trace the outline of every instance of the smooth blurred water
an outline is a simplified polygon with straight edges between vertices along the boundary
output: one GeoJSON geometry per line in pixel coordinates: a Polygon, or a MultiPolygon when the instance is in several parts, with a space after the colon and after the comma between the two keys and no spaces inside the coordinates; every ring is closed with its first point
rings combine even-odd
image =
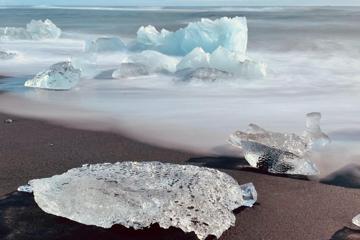
{"type": "MultiPolygon", "coordinates": [[[[360,138],[356,137],[360,131],[360,25],[360,7],[331,7],[271,8],[267,7],[249,8],[133,8],[53,8],[33,9],[35,8],[0,9],[0,27],[9,26],[22,27],[32,19],[50,19],[65,32],[60,40],[36,42],[26,41],[0,42],[0,49],[19,51],[20,55],[16,60],[0,61],[0,75],[8,75],[17,77],[0,84],[0,90],[10,91],[37,102],[56,106],[86,109],[85,116],[91,111],[99,114],[100,118],[112,118],[109,128],[125,131],[136,137],[153,143],[211,154],[238,154],[225,146],[227,136],[237,129],[242,129],[252,122],[271,130],[301,133],[304,128],[304,117],[307,112],[318,111],[323,113],[323,128],[334,140],[332,145],[323,152],[317,153],[315,157],[325,172],[350,162],[359,161],[360,151],[360,138]],[[201,18],[218,18],[225,16],[246,16],[248,20],[249,34],[248,55],[253,58],[265,62],[268,66],[268,75],[266,79],[183,85],[174,83],[173,77],[157,75],[144,78],[123,80],[101,79],[83,79],[77,88],[68,92],[56,92],[36,90],[23,90],[22,83],[31,76],[53,64],[82,54],[85,41],[101,36],[118,36],[127,42],[135,38],[137,29],[141,26],[150,24],[160,28],[175,30],[201,18]]],[[[41,107],[31,112],[3,97],[0,101],[0,110],[23,115],[45,118],[57,116],[56,107],[41,111],[41,107]]],[[[116,68],[126,56],[122,54],[109,54],[96,57],[96,64],[105,70],[116,68]]],[[[66,115],[68,119],[82,114],[80,111],[66,115]]],[[[58,115],[59,120],[65,115],[62,110],[58,115]]]]}

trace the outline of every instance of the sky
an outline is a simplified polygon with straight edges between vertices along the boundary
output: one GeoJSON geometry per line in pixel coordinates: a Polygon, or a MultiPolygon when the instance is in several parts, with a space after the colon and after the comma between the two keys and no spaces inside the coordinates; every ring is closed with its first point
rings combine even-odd
{"type": "Polygon", "coordinates": [[[310,5],[322,6],[327,5],[335,5],[339,6],[354,5],[360,6],[360,0],[0,0],[0,5],[4,6],[19,5],[77,5],[86,6],[90,5],[105,6],[117,6],[115,5],[124,6],[175,6],[194,5],[198,6],[205,5],[231,5],[254,6],[293,6],[299,5],[303,6],[310,5]]]}

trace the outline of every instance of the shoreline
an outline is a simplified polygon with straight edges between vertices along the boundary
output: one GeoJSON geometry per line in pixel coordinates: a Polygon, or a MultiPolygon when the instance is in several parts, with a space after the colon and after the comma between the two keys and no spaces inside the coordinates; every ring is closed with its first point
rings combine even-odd
{"type": "MultiPolygon", "coordinates": [[[[276,176],[260,173],[252,169],[240,169],[235,167],[242,163],[244,159],[230,158],[219,158],[208,156],[200,156],[189,153],[166,149],[141,143],[113,133],[88,131],[68,128],[51,124],[43,121],[27,119],[0,113],[0,150],[1,156],[0,169],[0,200],[0,212],[6,212],[12,207],[6,204],[7,199],[11,199],[12,194],[3,195],[15,191],[17,187],[24,184],[30,179],[47,177],[64,172],[71,168],[80,166],[86,163],[95,163],[125,161],[158,161],[181,164],[205,164],[216,168],[231,175],[241,184],[253,182],[259,194],[258,204],[251,208],[242,210],[236,213],[236,225],[223,234],[221,240],[232,240],[236,239],[257,240],[266,236],[266,240],[279,240],[283,239],[302,240],[343,239],[333,237],[340,236],[347,229],[355,227],[351,224],[351,219],[360,212],[360,189],[349,189],[327,185],[312,181],[276,176]],[[8,118],[14,119],[14,123],[3,123],[8,118]]],[[[33,208],[22,207],[19,214],[32,214],[39,211],[33,208]]],[[[26,234],[31,234],[31,228],[27,228],[18,239],[25,239],[26,234]]],[[[180,233],[176,233],[182,236],[177,239],[195,239],[180,233]]],[[[135,236],[130,234],[123,239],[130,239],[135,236]]],[[[56,239],[49,235],[46,239],[56,239]]],[[[143,236],[134,239],[147,239],[143,236]]]]}

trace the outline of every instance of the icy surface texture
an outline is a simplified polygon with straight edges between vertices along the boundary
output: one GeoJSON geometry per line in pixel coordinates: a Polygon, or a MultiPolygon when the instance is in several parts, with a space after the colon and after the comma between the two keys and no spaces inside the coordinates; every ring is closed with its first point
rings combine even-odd
{"type": "Polygon", "coordinates": [[[8,60],[13,58],[16,57],[16,53],[9,52],[5,51],[1,51],[0,49],[0,60],[8,60]]]}
{"type": "Polygon", "coordinates": [[[61,90],[68,90],[72,88],[77,84],[80,79],[81,75],[81,71],[73,66],[71,62],[61,62],[51,66],[48,70],[38,73],[33,79],[26,81],[24,85],[27,87],[40,88],[46,89],[61,90]]]}
{"type": "Polygon", "coordinates": [[[32,187],[29,185],[26,185],[18,187],[17,191],[22,192],[32,193],[33,191],[32,187]]]}
{"type": "Polygon", "coordinates": [[[178,59],[170,56],[165,55],[159,52],[150,50],[147,50],[140,53],[132,55],[129,57],[128,61],[133,63],[140,64],[141,64],[146,67],[147,71],[151,73],[173,73],[176,71],[176,67],[178,63],[178,59]]]}
{"type": "Polygon", "coordinates": [[[176,73],[176,76],[181,79],[180,80],[185,82],[198,80],[203,81],[213,82],[219,80],[224,80],[233,77],[233,75],[227,72],[211,68],[198,68],[194,70],[192,69],[186,68],[188,69],[181,70],[176,73]]]}
{"type": "Polygon", "coordinates": [[[360,214],[356,216],[352,219],[352,223],[357,226],[360,227],[360,214]]]}
{"type": "Polygon", "coordinates": [[[306,128],[303,134],[303,138],[304,137],[306,141],[312,148],[316,148],[325,146],[331,142],[330,138],[324,133],[322,131],[320,127],[321,114],[317,112],[313,112],[306,115],[306,128]]]}
{"type": "Polygon", "coordinates": [[[127,78],[143,76],[148,75],[149,73],[146,66],[142,64],[130,63],[122,63],[118,69],[113,72],[112,77],[115,78],[121,79],[122,78],[127,78]]]}
{"type": "Polygon", "coordinates": [[[111,52],[124,51],[126,48],[125,44],[118,38],[114,37],[103,37],[92,41],[88,42],[86,46],[86,51],[89,52],[101,53],[102,52],[111,52]]]}
{"type": "Polygon", "coordinates": [[[196,48],[183,58],[177,66],[178,71],[189,68],[191,69],[204,68],[211,68],[230,73],[239,78],[261,78],[266,76],[266,65],[249,59],[243,55],[235,52],[232,52],[222,47],[218,47],[213,53],[207,53],[201,48],[196,48]]]}
{"type": "Polygon", "coordinates": [[[79,168],[72,169],[61,175],[57,175],[50,178],[33,180],[29,182],[33,189],[35,200],[41,209],[48,213],[67,218],[88,225],[94,225],[105,228],[118,224],[136,229],[141,229],[157,223],[163,228],[176,227],[181,229],[185,232],[195,232],[199,239],[204,239],[209,235],[220,237],[224,231],[235,224],[235,217],[232,211],[242,206],[251,206],[257,201],[257,192],[251,183],[241,186],[230,176],[217,170],[188,165],[178,165],[155,162],[120,162],[122,163],[108,164],[84,165],[79,168]]]}
{"type": "Polygon", "coordinates": [[[0,28],[0,40],[33,40],[54,39],[58,39],[61,35],[61,29],[56,26],[51,20],[47,19],[45,21],[39,20],[33,20],[25,26],[27,28],[20,28],[10,27],[0,28]]]}
{"type": "Polygon", "coordinates": [[[166,54],[177,55],[185,55],[192,51],[195,47],[200,47],[207,52],[212,52],[221,46],[230,51],[245,55],[247,47],[248,31],[246,18],[240,17],[228,18],[227,16],[216,20],[204,19],[200,20],[202,21],[190,23],[187,27],[180,29],[175,32],[171,32],[163,29],[159,32],[154,26],[141,27],[137,33],[137,42],[140,48],[156,50],[166,54]]]}
{"type": "Polygon", "coordinates": [[[309,126],[312,131],[314,125],[319,126],[319,122],[321,117],[321,113],[310,113],[307,116],[306,132],[310,135],[301,136],[291,133],[279,133],[267,131],[254,124],[250,124],[248,129],[244,132],[238,131],[231,135],[229,139],[230,144],[243,150],[243,152],[246,159],[251,166],[266,170],[272,173],[279,173],[305,175],[316,175],[320,173],[314,163],[309,158],[309,153],[312,149],[313,143],[319,141],[324,142],[322,139],[325,134],[321,134],[317,131],[308,132],[309,126]],[[316,122],[314,122],[313,116],[316,116],[316,122]]]}

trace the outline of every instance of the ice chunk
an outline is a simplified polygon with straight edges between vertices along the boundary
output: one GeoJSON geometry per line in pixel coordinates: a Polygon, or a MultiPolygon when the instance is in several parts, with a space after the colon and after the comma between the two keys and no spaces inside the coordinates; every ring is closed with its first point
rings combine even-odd
{"type": "MultiPolygon", "coordinates": [[[[317,175],[319,172],[316,166],[309,158],[309,152],[311,151],[314,138],[310,138],[306,135],[305,137],[287,133],[279,133],[267,131],[254,124],[250,124],[248,129],[244,132],[238,131],[231,135],[229,139],[229,143],[238,148],[242,149],[245,158],[251,166],[266,170],[272,173],[280,173],[304,175],[317,175]]],[[[307,129],[314,129],[312,124],[309,125],[310,122],[314,123],[312,118],[314,117],[313,113],[307,115],[307,129]]],[[[316,114],[317,118],[320,116],[316,114]]]]}
{"type": "Polygon", "coordinates": [[[39,73],[32,79],[25,82],[25,86],[28,87],[48,89],[59,90],[67,90],[73,88],[77,84],[80,79],[81,74],[81,70],[77,69],[73,66],[71,62],[61,62],[51,66],[48,70],[39,73]]]}
{"type": "Polygon", "coordinates": [[[210,53],[212,52],[221,46],[230,51],[245,55],[247,46],[248,33],[246,17],[236,17],[232,18],[224,17],[216,20],[205,19],[201,19],[201,21],[188,24],[188,26],[180,29],[175,32],[171,32],[163,29],[159,32],[154,26],[141,27],[137,33],[137,43],[139,48],[146,49],[156,50],[166,54],[177,55],[185,55],[191,52],[194,48],[199,47],[210,53]]]}
{"type": "Polygon", "coordinates": [[[33,191],[32,187],[29,185],[26,185],[18,187],[17,191],[22,192],[32,193],[33,191]]]}
{"type": "Polygon", "coordinates": [[[2,51],[0,49],[0,60],[8,60],[14,58],[16,55],[17,54],[12,52],[2,51]]]}
{"type": "Polygon", "coordinates": [[[211,68],[198,68],[194,70],[192,69],[186,69],[176,72],[177,77],[179,77],[182,81],[186,82],[187,81],[192,81],[196,80],[207,81],[213,82],[222,79],[228,79],[234,76],[230,73],[223,71],[211,68]]]}
{"type": "Polygon", "coordinates": [[[0,40],[31,40],[54,39],[58,39],[61,35],[61,29],[56,26],[51,20],[47,19],[45,21],[39,20],[33,20],[25,26],[27,28],[20,28],[10,27],[0,28],[0,40]]]}
{"type": "Polygon", "coordinates": [[[154,162],[122,162],[113,164],[108,164],[85,165],[79,168],[72,169],[63,174],[49,178],[33,180],[29,182],[33,189],[35,200],[41,209],[48,213],[67,218],[88,225],[94,225],[105,228],[118,224],[136,229],[146,228],[153,224],[157,223],[163,228],[176,227],[181,229],[185,232],[195,232],[199,239],[204,239],[209,235],[220,237],[224,231],[235,224],[235,217],[232,211],[242,206],[251,206],[257,201],[257,192],[251,183],[241,186],[230,176],[217,170],[189,165],[179,165],[154,162]]]}
{"type": "Polygon", "coordinates": [[[306,115],[306,129],[304,132],[303,136],[310,145],[310,146],[314,148],[321,147],[325,146],[331,142],[330,138],[324,133],[322,131],[320,127],[321,114],[317,112],[313,112],[306,115]]]}
{"type": "Polygon", "coordinates": [[[352,219],[352,223],[357,226],[360,227],[360,214],[356,216],[352,219]]]}
{"type": "Polygon", "coordinates": [[[252,60],[242,55],[235,52],[232,52],[222,47],[218,47],[213,53],[206,53],[202,48],[196,48],[182,59],[177,66],[178,71],[188,68],[196,69],[197,68],[210,68],[217,69],[221,71],[232,73],[237,78],[261,78],[266,76],[266,65],[252,60]]]}
{"type": "Polygon", "coordinates": [[[120,78],[118,79],[124,78],[135,77],[148,75],[149,73],[145,65],[141,64],[131,63],[122,63],[118,69],[113,72],[112,77],[115,78],[120,78]]]}
{"type": "Polygon", "coordinates": [[[88,42],[86,46],[86,51],[89,52],[93,52],[97,53],[104,52],[111,52],[124,51],[126,48],[125,44],[118,38],[114,37],[102,37],[95,40],[88,42]]]}
{"type": "Polygon", "coordinates": [[[140,53],[136,54],[130,56],[128,60],[131,62],[138,64],[141,64],[147,68],[148,72],[173,73],[176,71],[176,67],[179,62],[177,58],[171,57],[163,54],[159,52],[150,50],[147,50],[140,53]]]}

